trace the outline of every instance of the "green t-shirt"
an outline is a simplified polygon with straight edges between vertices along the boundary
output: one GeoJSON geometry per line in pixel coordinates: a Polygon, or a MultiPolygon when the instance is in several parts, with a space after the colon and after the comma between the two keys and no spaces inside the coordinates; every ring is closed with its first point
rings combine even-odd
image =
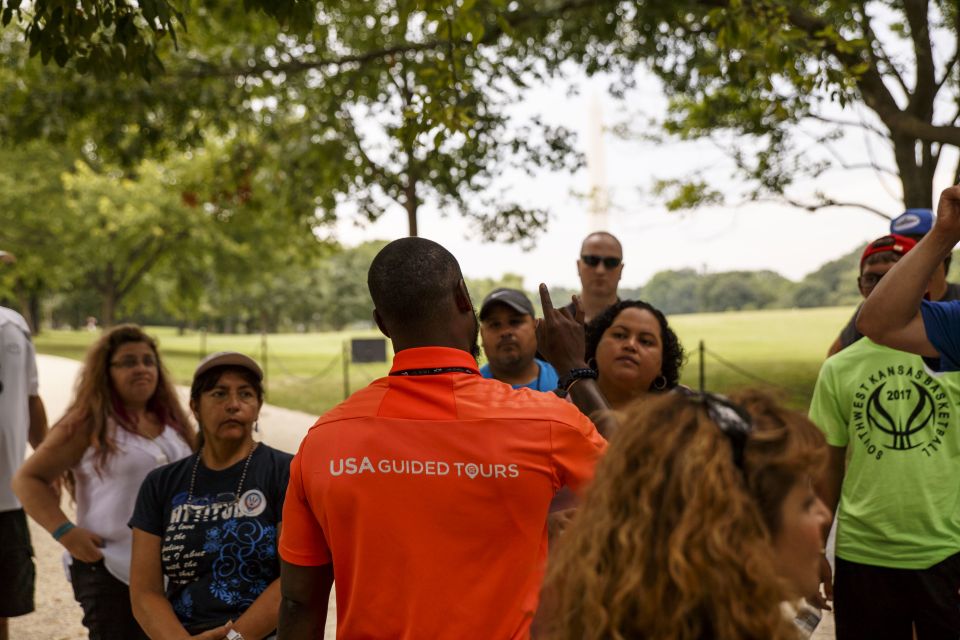
{"type": "Polygon", "coordinates": [[[924,366],[921,357],[890,349],[864,338],[827,360],[821,368],[810,407],[810,419],[819,426],[832,446],[849,448],[838,512],[837,556],[848,561],[891,568],[925,569],[960,550],[960,373],[935,374],[924,366]]]}

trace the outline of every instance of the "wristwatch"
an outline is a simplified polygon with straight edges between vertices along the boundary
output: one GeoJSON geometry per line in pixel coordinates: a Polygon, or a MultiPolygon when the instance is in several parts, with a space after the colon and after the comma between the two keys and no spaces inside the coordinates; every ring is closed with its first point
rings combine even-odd
{"type": "Polygon", "coordinates": [[[227,640],[245,640],[243,635],[235,630],[233,629],[229,629],[226,635],[227,640]]]}

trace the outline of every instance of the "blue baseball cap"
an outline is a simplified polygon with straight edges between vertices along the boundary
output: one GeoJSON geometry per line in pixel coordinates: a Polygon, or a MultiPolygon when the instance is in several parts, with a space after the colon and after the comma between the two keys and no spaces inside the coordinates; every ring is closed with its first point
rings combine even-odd
{"type": "Polygon", "coordinates": [[[934,222],[934,215],[931,209],[924,208],[906,209],[900,216],[891,221],[890,230],[892,234],[903,235],[924,235],[930,231],[934,222]]]}

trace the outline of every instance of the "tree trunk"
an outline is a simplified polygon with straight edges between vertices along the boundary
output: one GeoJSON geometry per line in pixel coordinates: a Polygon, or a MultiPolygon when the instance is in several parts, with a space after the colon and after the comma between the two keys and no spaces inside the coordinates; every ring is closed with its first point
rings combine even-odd
{"type": "Polygon", "coordinates": [[[407,212],[409,231],[409,236],[413,237],[418,236],[418,226],[417,222],[418,204],[416,189],[416,180],[410,175],[405,191],[405,207],[407,212]]]}
{"type": "Polygon", "coordinates": [[[903,189],[903,203],[906,208],[930,208],[933,204],[933,176],[936,166],[934,162],[929,162],[929,166],[924,166],[923,161],[928,154],[918,154],[918,141],[912,137],[899,135],[892,135],[893,149],[903,189]]]}
{"type": "Polygon", "coordinates": [[[41,298],[39,290],[34,290],[29,293],[26,308],[29,312],[30,316],[30,325],[31,331],[34,335],[38,335],[41,330],[41,298]]]}
{"type": "Polygon", "coordinates": [[[102,297],[101,306],[101,316],[99,324],[104,328],[108,328],[114,326],[114,319],[117,301],[116,294],[115,288],[111,287],[106,290],[101,292],[102,297]]]}

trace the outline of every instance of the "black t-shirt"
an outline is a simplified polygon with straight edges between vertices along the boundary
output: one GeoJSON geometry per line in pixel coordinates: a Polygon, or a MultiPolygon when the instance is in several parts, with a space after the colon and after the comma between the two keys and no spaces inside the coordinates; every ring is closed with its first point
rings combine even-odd
{"type": "MultiPolygon", "coordinates": [[[[845,327],[841,330],[840,337],[841,349],[848,347],[863,337],[863,334],[858,331],[855,325],[857,315],[863,303],[861,303],[845,327]]],[[[960,300],[960,284],[952,283],[947,283],[946,292],[940,301],[960,300]]]]}
{"type": "Polygon", "coordinates": [[[197,454],[161,467],[148,474],[141,487],[129,526],[161,537],[161,560],[163,575],[168,578],[166,594],[177,616],[188,632],[197,633],[237,619],[279,575],[277,537],[292,456],[260,443],[254,451],[237,501],[236,493],[247,458],[226,469],[216,471],[208,469],[201,460],[197,466],[194,492],[188,506],[187,499],[197,454]]]}

